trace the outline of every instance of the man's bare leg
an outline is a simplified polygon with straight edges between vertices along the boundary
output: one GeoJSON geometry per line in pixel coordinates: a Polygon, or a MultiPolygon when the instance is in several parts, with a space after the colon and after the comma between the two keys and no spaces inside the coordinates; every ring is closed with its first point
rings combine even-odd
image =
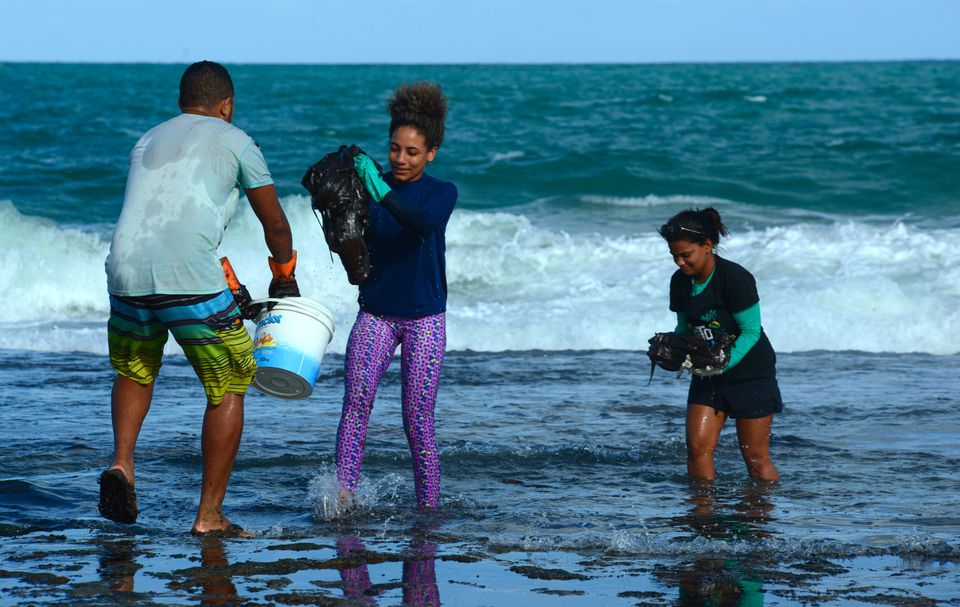
{"type": "MultiPolygon", "coordinates": [[[[204,417],[201,442],[203,457],[203,473],[200,503],[192,531],[201,534],[220,531],[229,532],[231,523],[222,513],[222,504],[235,461],[242,435],[244,420],[244,395],[240,394],[227,393],[221,403],[215,406],[208,405],[204,417]]],[[[230,534],[252,538],[251,534],[234,531],[230,534]]]]}
{"type": "Polygon", "coordinates": [[[120,469],[131,484],[135,483],[134,457],[136,442],[144,420],[150,407],[155,382],[143,385],[123,376],[117,375],[112,392],[112,421],[114,437],[114,459],[111,467],[120,469]]]}
{"type": "Polygon", "coordinates": [[[145,417],[149,409],[154,386],[153,382],[143,385],[123,376],[117,376],[113,387],[111,403],[114,438],[114,460],[109,469],[102,474],[99,481],[100,489],[98,509],[103,517],[126,524],[135,522],[139,512],[134,485],[134,456],[137,439],[145,417]]]}

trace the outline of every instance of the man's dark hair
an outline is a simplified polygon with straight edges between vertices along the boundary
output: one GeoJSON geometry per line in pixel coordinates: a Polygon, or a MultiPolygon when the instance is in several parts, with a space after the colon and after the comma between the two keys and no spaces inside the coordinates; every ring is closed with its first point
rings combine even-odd
{"type": "Polygon", "coordinates": [[[179,104],[181,108],[192,107],[199,107],[210,108],[226,98],[234,95],[233,83],[228,71],[220,64],[209,61],[201,61],[192,64],[186,69],[181,78],[179,92],[179,104]]]}

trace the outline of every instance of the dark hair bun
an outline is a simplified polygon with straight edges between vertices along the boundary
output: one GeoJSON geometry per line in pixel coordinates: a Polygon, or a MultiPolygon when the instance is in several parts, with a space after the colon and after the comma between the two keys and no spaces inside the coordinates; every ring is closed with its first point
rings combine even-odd
{"type": "Polygon", "coordinates": [[[705,243],[708,239],[714,246],[719,245],[721,237],[726,237],[729,233],[727,228],[721,219],[719,211],[711,207],[703,209],[688,209],[673,216],[658,231],[663,238],[670,242],[678,240],[686,240],[697,243],[705,243]]]}
{"type": "Polygon", "coordinates": [[[425,137],[428,148],[439,147],[444,135],[444,124],[447,114],[448,101],[439,84],[427,82],[416,82],[398,87],[394,92],[394,97],[389,101],[388,108],[391,118],[390,131],[391,135],[398,127],[408,125],[417,128],[425,137]]]}
{"type": "Polygon", "coordinates": [[[728,236],[728,231],[720,216],[720,212],[711,206],[700,211],[711,223],[713,228],[717,231],[718,236],[714,242],[718,241],[720,236],[728,236]]]}
{"type": "Polygon", "coordinates": [[[397,118],[409,114],[418,114],[437,120],[444,121],[447,113],[447,99],[438,84],[426,82],[417,82],[412,84],[399,86],[395,91],[393,99],[389,102],[388,110],[392,118],[397,118]]]}

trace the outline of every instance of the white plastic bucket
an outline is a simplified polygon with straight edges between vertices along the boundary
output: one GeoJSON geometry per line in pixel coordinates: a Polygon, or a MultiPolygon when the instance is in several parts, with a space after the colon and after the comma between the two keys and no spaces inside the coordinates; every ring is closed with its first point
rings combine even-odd
{"type": "Polygon", "coordinates": [[[257,317],[254,341],[254,357],[258,367],[252,384],[263,394],[284,399],[296,400],[308,398],[312,393],[326,349],[332,338],[335,328],[333,317],[330,311],[318,303],[303,297],[257,300],[252,303],[277,302],[271,310],[263,309],[257,317]]]}

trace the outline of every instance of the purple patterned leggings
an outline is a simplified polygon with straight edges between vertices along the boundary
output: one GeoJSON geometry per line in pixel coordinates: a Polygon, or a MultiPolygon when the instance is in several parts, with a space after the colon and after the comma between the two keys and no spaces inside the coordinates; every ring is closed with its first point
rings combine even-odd
{"type": "Polygon", "coordinates": [[[445,313],[421,318],[408,318],[376,316],[361,310],[351,332],[346,351],[344,396],[342,414],[337,436],[336,455],[337,474],[340,487],[351,493],[355,492],[359,481],[368,423],[379,382],[389,366],[397,346],[401,344],[402,406],[403,422],[413,462],[416,497],[419,509],[439,507],[440,487],[440,465],[434,425],[434,408],[446,342],[445,313]]]}

